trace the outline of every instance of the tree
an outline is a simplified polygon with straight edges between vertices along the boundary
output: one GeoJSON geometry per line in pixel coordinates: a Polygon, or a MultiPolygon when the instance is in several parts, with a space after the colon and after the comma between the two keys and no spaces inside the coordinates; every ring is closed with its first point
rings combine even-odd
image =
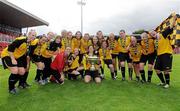
{"type": "Polygon", "coordinates": [[[133,34],[142,34],[143,32],[147,32],[143,29],[140,29],[135,31],[134,30],[133,34]]]}

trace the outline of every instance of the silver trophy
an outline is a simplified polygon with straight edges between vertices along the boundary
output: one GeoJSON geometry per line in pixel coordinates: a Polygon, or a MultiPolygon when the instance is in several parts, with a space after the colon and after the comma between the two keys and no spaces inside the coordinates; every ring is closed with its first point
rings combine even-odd
{"type": "Polygon", "coordinates": [[[95,65],[96,64],[98,63],[99,59],[97,56],[89,56],[87,59],[87,60],[91,65],[90,69],[91,71],[95,71],[96,70],[95,65]]]}

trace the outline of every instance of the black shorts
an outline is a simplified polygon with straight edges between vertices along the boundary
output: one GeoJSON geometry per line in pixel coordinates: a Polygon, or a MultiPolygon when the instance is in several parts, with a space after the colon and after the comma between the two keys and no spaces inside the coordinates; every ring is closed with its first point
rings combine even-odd
{"type": "Polygon", "coordinates": [[[50,80],[51,82],[62,81],[61,79],[61,75],[58,70],[51,69],[51,73],[52,71],[51,75],[52,74],[50,78],[50,80]]]}
{"type": "Polygon", "coordinates": [[[78,61],[80,65],[82,63],[83,57],[85,54],[79,54],[79,61],[78,61]]]}
{"type": "Polygon", "coordinates": [[[2,58],[2,62],[4,69],[7,69],[9,67],[17,67],[15,66],[19,67],[23,67],[26,68],[27,66],[27,57],[28,56],[24,55],[23,56],[17,59],[16,58],[17,64],[13,64],[11,58],[8,56],[2,58]]]}
{"type": "Polygon", "coordinates": [[[131,63],[132,61],[131,57],[130,59],[129,53],[124,53],[120,52],[118,58],[120,59],[120,63],[121,62],[127,61],[127,63],[131,63]]]}
{"type": "Polygon", "coordinates": [[[150,64],[153,65],[155,60],[156,56],[155,52],[147,55],[142,54],[140,59],[140,63],[142,63],[146,64],[147,60],[149,65],[150,64]]]}
{"type": "Polygon", "coordinates": [[[176,39],[175,41],[175,45],[178,47],[180,47],[180,39],[176,39]]]}
{"type": "Polygon", "coordinates": [[[52,61],[52,59],[50,58],[41,57],[41,61],[45,64],[45,67],[49,67],[50,69],[50,65],[52,61]]]}
{"type": "Polygon", "coordinates": [[[171,54],[166,54],[168,53],[157,56],[157,58],[155,64],[154,69],[162,71],[170,70],[171,72],[172,64],[173,55],[171,54]]]}
{"type": "Polygon", "coordinates": [[[110,59],[105,59],[104,62],[108,67],[109,69],[109,65],[112,64],[112,60],[110,59]]]}
{"type": "Polygon", "coordinates": [[[43,56],[33,55],[31,59],[33,63],[34,62],[43,62],[42,57],[43,56]]]}
{"type": "Polygon", "coordinates": [[[115,59],[113,58],[118,58],[118,54],[111,54],[112,58],[115,59]]]}
{"type": "Polygon", "coordinates": [[[55,76],[53,75],[58,75],[59,80],[61,77],[61,75],[58,70],[55,70],[51,68],[52,75],[55,76]]]}
{"type": "Polygon", "coordinates": [[[45,74],[48,78],[50,76],[51,72],[51,67],[50,67],[52,60],[51,58],[46,58],[42,57],[42,62],[44,63],[45,67],[43,70],[44,72],[44,76],[45,74]]]}
{"type": "Polygon", "coordinates": [[[87,70],[85,70],[85,76],[88,75],[92,77],[94,80],[96,77],[100,77],[100,75],[98,71],[98,70],[93,71],[87,70]]]}
{"type": "Polygon", "coordinates": [[[71,74],[72,72],[78,68],[79,67],[75,67],[77,68],[71,69],[68,70],[68,74],[71,74]]]}

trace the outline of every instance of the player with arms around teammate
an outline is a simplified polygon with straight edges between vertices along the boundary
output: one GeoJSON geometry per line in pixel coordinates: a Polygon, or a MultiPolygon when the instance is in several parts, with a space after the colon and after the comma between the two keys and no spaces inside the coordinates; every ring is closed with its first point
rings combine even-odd
{"type": "Polygon", "coordinates": [[[36,72],[36,74],[35,81],[41,84],[42,78],[41,78],[43,74],[43,70],[45,66],[44,65],[43,61],[42,60],[41,52],[42,50],[42,46],[46,43],[47,39],[46,36],[38,36],[38,38],[33,41],[32,42],[30,46],[30,57],[32,61],[36,66],[37,67],[36,72]]]}
{"type": "Polygon", "coordinates": [[[109,49],[110,47],[112,57],[112,61],[114,68],[115,76],[117,76],[117,64],[118,60],[117,62],[119,53],[119,46],[117,38],[116,40],[115,37],[114,33],[110,33],[108,39],[109,49]]]}

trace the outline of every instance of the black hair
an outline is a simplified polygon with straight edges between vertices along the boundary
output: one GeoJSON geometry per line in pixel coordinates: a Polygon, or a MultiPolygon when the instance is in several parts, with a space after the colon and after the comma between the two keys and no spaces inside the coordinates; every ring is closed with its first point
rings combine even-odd
{"type": "Polygon", "coordinates": [[[123,29],[122,29],[118,32],[124,32],[125,34],[125,30],[123,29]]]}
{"type": "Polygon", "coordinates": [[[50,41],[49,50],[54,51],[55,51],[59,48],[61,48],[62,44],[61,43],[57,43],[54,41],[52,41],[51,43],[50,41]]]}
{"type": "Polygon", "coordinates": [[[80,31],[76,31],[75,35],[77,35],[77,33],[80,33],[82,38],[82,33],[80,31]]]}

